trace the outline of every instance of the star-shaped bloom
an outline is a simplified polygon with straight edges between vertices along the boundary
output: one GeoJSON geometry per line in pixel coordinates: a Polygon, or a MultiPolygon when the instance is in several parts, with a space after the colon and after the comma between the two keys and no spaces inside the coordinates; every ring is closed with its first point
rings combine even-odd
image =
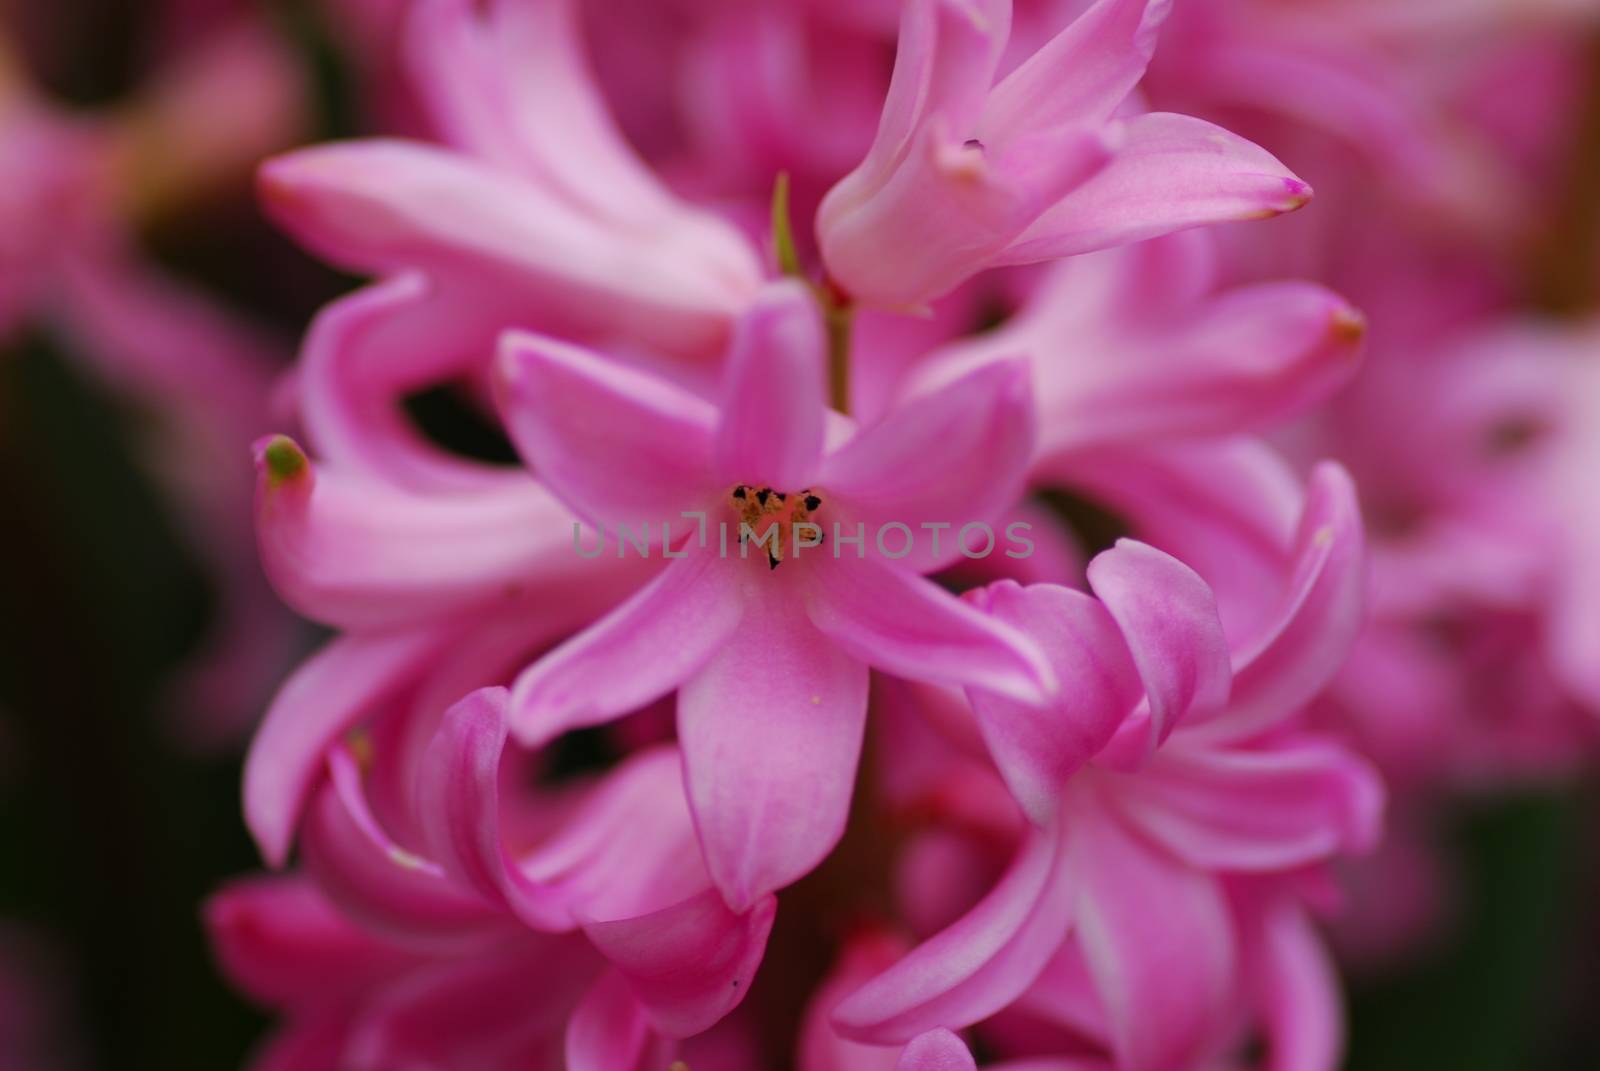
{"type": "Polygon", "coordinates": [[[785,281],[769,286],[735,331],[720,406],[663,380],[573,346],[530,335],[511,335],[503,348],[498,387],[506,424],[521,454],[549,489],[582,518],[605,529],[673,526],[673,561],[633,598],[526,670],[513,688],[511,730],[527,744],[540,744],[569,729],[610,721],[674,689],[690,799],[712,876],[734,910],[804,874],[830,850],[844,827],[863,734],[870,667],[912,679],[983,689],[1023,703],[1044,701],[1054,677],[1032,640],[919,576],[958,557],[962,527],[991,520],[1019,494],[1032,443],[1032,405],[1024,366],[997,362],[862,427],[829,410],[823,397],[826,344],[820,312],[804,286],[785,281]],[[778,554],[738,535],[751,520],[751,532],[784,540],[778,554]]]}

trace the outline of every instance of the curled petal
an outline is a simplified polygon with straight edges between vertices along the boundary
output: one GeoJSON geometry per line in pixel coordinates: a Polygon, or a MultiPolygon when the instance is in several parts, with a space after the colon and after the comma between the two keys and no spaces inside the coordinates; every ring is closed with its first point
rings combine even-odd
{"type": "Polygon", "coordinates": [[[1235,658],[1235,688],[1227,715],[1205,731],[1234,739],[1261,730],[1297,710],[1321,691],[1342,667],[1365,622],[1366,568],[1365,544],[1355,488],[1348,474],[1336,464],[1322,463],[1312,474],[1308,499],[1295,540],[1288,586],[1275,619],[1256,641],[1243,647],[1235,658]]]}
{"type": "Polygon", "coordinates": [[[648,914],[699,894],[711,884],[698,848],[684,790],[681,760],[674,748],[658,747],[633,754],[597,785],[558,832],[521,857],[517,866],[530,882],[559,894],[577,919],[618,918],[648,914]]]}
{"type": "Polygon", "coordinates": [[[451,707],[427,751],[419,777],[418,804],[430,853],[451,875],[493,903],[502,904],[532,928],[554,931],[571,929],[583,918],[647,913],[702,891],[708,883],[685,802],[679,759],[669,748],[638,752],[609,774],[567,816],[560,829],[518,859],[508,854],[500,809],[501,756],[506,742],[504,688],[482,689],[451,707]]]}
{"type": "Polygon", "coordinates": [[[572,515],[539,485],[526,479],[489,488],[422,495],[398,490],[389,485],[312,465],[289,439],[279,437],[258,448],[257,524],[263,565],[283,599],[306,616],[337,627],[390,629],[423,623],[476,606],[520,598],[527,587],[572,571],[572,515]],[[282,475],[283,465],[293,465],[292,475],[282,475]]]}
{"type": "Polygon", "coordinates": [[[776,911],[775,897],[763,897],[742,914],[732,913],[713,889],[643,917],[587,922],[583,929],[600,953],[623,974],[657,1031],[669,1037],[686,1037],[706,1030],[739,1004],[748,990],[761,959],[776,911]]]}
{"type": "Polygon", "coordinates": [[[977,1071],[977,1065],[969,1049],[956,1035],[945,1029],[940,1028],[918,1035],[904,1049],[896,1065],[896,1071],[977,1071]]]}
{"type": "Polygon", "coordinates": [[[489,360],[502,327],[519,319],[517,307],[495,303],[496,294],[479,287],[465,293],[455,282],[406,271],[331,302],[315,316],[302,347],[295,394],[310,445],[324,462],[404,487],[461,489],[497,485],[510,475],[505,469],[470,462],[441,450],[422,436],[402,405],[406,395],[462,377],[489,360]]]}
{"type": "Polygon", "coordinates": [[[1256,999],[1263,1012],[1267,1046],[1266,1071],[1331,1071],[1341,1065],[1344,1047],[1342,1002],[1337,972],[1312,923],[1300,907],[1282,901],[1268,906],[1262,913],[1254,939],[1257,946],[1256,999]]]}
{"type": "Polygon", "coordinates": [[[507,694],[504,688],[485,688],[466,697],[450,709],[428,749],[419,776],[417,802],[430,854],[453,878],[474,889],[489,902],[504,905],[532,928],[556,931],[575,927],[568,906],[555,890],[530,881],[506,855],[501,826],[499,792],[501,757],[506,739],[505,716],[507,694]]]}
{"type": "Polygon", "coordinates": [[[1228,648],[1212,591],[1197,573],[1174,558],[1148,545],[1125,539],[1091,561],[1087,574],[1091,585],[1121,629],[1145,687],[1148,724],[1147,748],[1154,748],[1184,719],[1201,720],[1224,709],[1232,682],[1228,648]]]}
{"type": "Polygon", "coordinates": [[[1176,741],[1126,785],[1117,806],[1130,821],[1176,857],[1199,869],[1214,871],[1285,871],[1324,860],[1336,854],[1369,850],[1379,839],[1384,795],[1380,777],[1364,760],[1337,745],[1315,742],[1265,749],[1231,751],[1178,747],[1176,741]]]}
{"type": "Polygon", "coordinates": [[[980,600],[995,617],[1031,637],[1049,659],[1061,688],[1057,699],[1043,707],[1030,706],[971,689],[969,697],[985,741],[1013,794],[1032,820],[1042,826],[1053,823],[1059,812],[1062,791],[1068,778],[1099,751],[1144,694],[1138,672],[1115,620],[1101,603],[1083,593],[1052,585],[1021,586],[1003,582],[987,590],[980,600]]]}
{"type": "Polygon", "coordinates": [[[327,764],[329,777],[309,811],[303,838],[306,870],[326,895],[367,929],[413,945],[451,947],[505,931],[507,920],[500,908],[453,880],[441,866],[394,841],[372,812],[365,796],[358,761],[342,746],[329,752],[327,764]]]}
{"type": "Polygon", "coordinates": [[[1074,897],[1065,841],[1058,835],[1033,832],[1002,879],[978,905],[950,927],[921,944],[906,957],[846,998],[834,1009],[834,1023],[844,1036],[878,1044],[901,1043],[938,1026],[963,1027],[987,1017],[1013,1001],[1030,985],[1057,952],[1072,923],[1074,897]]]}
{"type": "Polygon", "coordinates": [[[304,801],[323,769],[324,753],[341,735],[414,680],[449,643],[450,630],[435,628],[396,633],[347,636],[336,639],[297,669],[275,696],[246,758],[243,781],[245,820],[269,866],[285,864],[304,801]]]}

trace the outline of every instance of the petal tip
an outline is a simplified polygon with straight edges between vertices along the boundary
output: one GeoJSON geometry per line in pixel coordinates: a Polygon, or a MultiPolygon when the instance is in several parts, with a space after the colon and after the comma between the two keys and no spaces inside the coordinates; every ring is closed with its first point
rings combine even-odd
{"type": "Polygon", "coordinates": [[[1338,305],[1329,317],[1329,332],[1335,340],[1353,348],[1364,340],[1368,330],[1368,322],[1363,313],[1350,305],[1338,305]]]}
{"type": "Polygon", "coordinates": [[[1283,182],[1285,189],[1285,197],[1277,211],[1283,213],[1295,211],[1307,205],[1313,200],[1314,192],[1310,184],[1295,178],[1285,178],[1283,182]]]}
{"type": "Polygon", "coordinates": [[[288,436],[279,434],[267,437],[256,442],[253,447],[257,467],[269,490],[276,490],[291,482],[298,482],[310,474],[310,461],[296,442],[288,436]]]}

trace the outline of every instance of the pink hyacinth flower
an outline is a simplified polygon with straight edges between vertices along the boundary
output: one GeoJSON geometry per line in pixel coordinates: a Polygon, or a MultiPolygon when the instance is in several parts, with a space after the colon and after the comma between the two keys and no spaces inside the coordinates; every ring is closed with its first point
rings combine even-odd
{"type": "MultiPolygon", "coordinates": [[[[1238,1039],[1197,1061],[1162,1066],[1203,1067],[1210,1071],[1334,1071],[1342,1052],[1342,1007],[1335,968],[1304,911],[1281,891],[1244,887],[1230,897],[1231,916],[1239,937],[1238,985],[1232,996],[1231,1017],[1257,1027],[1263,1054],[1252,1059],[1238,1039]]],[[[1080,956],[1062,956],[1015,1005],[1024,1019],[983,1023],[974,1032],[1002,1058],[984,1064],[985,1071],[1123,1071],[1130,1065],[1116,1056],[1085,1051],[1085,1039],[1105,1042],[1105,1011],[1080,956]]],[[[913,1038],[900,1053],[894,1071],[975,1071],[978,1065],[966,1044],[947,1028],[934,1028],[913,1038]]]]}
{"type": "Polygon", "coordinates": [[[994,266],[1035,263],[1135,241],[1206,223],[1266,217],[1298,208],[1309,200],[1309,188],[1258,146],[1201,120],[1166,112],[1122,117],[1128,97],[1145,72],[1171,0],[1100,0],[995,85],[1010,30],[1011,0],[915,0],[905,6],[894,75],[876,139],[864,161],[829,192],[817,215],[817,232],[827,270],[840,289],[864,304],[887,308],[916,307],[947,292],[975,272],[994,266]]]}
{"type": "Polygon", "coordinates": [[[445,1066],[526,1067],[534,1050],[554,1061],[563,1032],[570,1065],[534,1061],[530,1066],[631,1068],[677,1039],[705,1031],[742,1001],[761,958],[776,906],[770,895],[735,914],[712,885],[696,844],[677,751],[667,746],[639,750],[597,783],[529,789],[537,757],[507,748],[505,689],[483,688],[439,713],[437,699],[481,670],[482,644],[468,644],[461,657],[347,743],[332,744],[304,822],[303,864],[318,889],[294,892],[286,904],[247,895],[243,917],[218,906],[213,933],[224,963],[247,991],[290,1012],[289,1051],[297,1051],[306,1025],[330,1054],[328,1066],[389,1068],[425,1058],[445,1066]],[[293,982],[301,953],[314,955],[319,979],[293,982]]]}
{"type": "Polygon", "coordinates": [[[1142,544],[1125,542],[1093,561],[1089,574],[1100,601],[1062,587],[1000,585],[987,593],[991,612],[1040,639],[1064,684],[1062,705],[1040,711],[972,691],[973,710],[1004,776],[1038,826],[996,887],[972,911],[841,1004],[834,1018],[846,1035],[880,1043],[908,1040],[931,1027],[962,1027],[992,1015],[1025,993],[1061,953],[1079,957],[1105,1017],[1105,1042],[1120,1068],[1142,1071],[1181,1065],[1211,1049],[1240,980],[1242,945],[1229,905],[1228,875],[1285,875],[1376,841],[1382,786],[1365,762],[1334,743],[1300,732],[1274,732],[1333,677],[1360,628],[1364,576],[1359,519],[1348,477],[1329,466],[1315,476],[1274,623],[1258,635],[1231,642],[1224,635],[1210,590],[1187,566],[1142,544]]]}
{"type": "Polygon", "coordinates": [[[504,348],[499,391],[507,425],[523,457],[578,515],[608,531],[668,523],[692,535],[685,511],[703,514],[707,538],[672,541],[678,559],[616,611],[536,663],[515,683],[512,729],[526,743],[543,743],[565,730],[609,721],[677,687],[678,723],[690,796],[711,872],[734,908],[802,876],[828,852],[843,830],[862,739],[869,666],[914,679],[976,686],[1026,702],[1040,702],[1054,684],[1032,641],[917,576],[958,557],[955,540],[963,525],[993,517],[1016,498],[1032,442],[1031,405],[1022,368],[997,363],[858,429],[824,402],[824,336],[819,310],[800,283],[770,286],[740,324],[730,355],[721,406],[575,347],[527,335],[511,335],[504,348]],[[786,510],[804,507],[825,536],[823,546],[801,546],[798,523],[774,526],[784,545],[781,562],[739,540],[741,517],[758,499],[786,510]],[[936,553],[924,524],[952,525],[936,553]]]}
{"type": "Polygon", "coordinates": [[[913,371],[903,389],[910,394],[942,385],[991,361],[1025,354],[1032,368],[1039,432],[1036,455],[1047,461],[1098,451],[1145,448],[1160,442],[1211,438],[1269,426],[1311,408],[1349,380],[1359,367],[1365,324],[1361,314],[1329,289],[1307,282],[1271,282],[1220,290],[1214,244],[1206,232],[1193,231],[1069,260],[1052,268],[1017,314],[998,329],[942,346],[913,371]]]}
{"type": "Polygon", "coordinates": [[[246,1064],[251,1071],[383,1071],[398,1067],[473,1067],[483,1071],[640,1070],[668,1065],[671,1043],[653,1033],[617,976],[602,973],[600,960],[578,937],[529,933],[500,939],[494,946],[459,949],[420,947],[382,938],[352,923],[304,877],[272,877],[233,882],[205,903],[205,922],[220,969],[251,1000],[278,1013],[283,1021],[246,1064]]]}
{"type": "Polygon", "coordinates": [[[618,134],[588,73],[571,0],[495,0],[481,15],[473,0],[426,0],[411,11],[406,47],[413,86],[449,147],[408,140],[373,138],[308,148],[268,162],[259,175],[263,199],[278,221],[307,245],[344,268],[386,277],[426,277],[432,298],[430,321],[462,339],[479,339],[486,356],[493,329],[513,323],[570,336],[620,338],[682,355],[716,351],[731,322],[759,285],[760,263],[750,244],[729,224],[672,196],[618,134]]]}

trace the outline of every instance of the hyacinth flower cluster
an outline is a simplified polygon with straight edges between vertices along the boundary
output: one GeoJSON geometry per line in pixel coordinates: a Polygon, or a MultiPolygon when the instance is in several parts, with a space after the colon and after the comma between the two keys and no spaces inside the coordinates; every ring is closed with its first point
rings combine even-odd
{"type": "MultiPolygon", "coordinates": [[[[1413,641],[1444,612],[1506,659],[1551,651],[1554,714],[1522,726],[1535,763],[1581,732],[1570,709],[1594,699],[1593,547],[1575,535],[1592,509],[1547,492],[1593,452],[1593,428],[1574,418],[1510,470],[1474,451],[1532,405],[1544,421],[1594,395],[1517,380],[1533,328],[1511,325],[1502,279],[1414,295],[1417,266],[1317,218],[1310,185],[1264,146],[1282,139],[1330,174],[1335,205],[1371,198],[1365,168],[1394,183],[1374,214],[1426,204],[1456,241],[1502,242],[1499,183],[1444,127],[1460,87],[1373,94],[1417,38],[1458,24],[1388,22],[1376,6],[1320,35],[1318,4],[1289,17],[1257,2],[910,0],[856,5],[673,3],[647,59],[626,51],[654,8],[620,1],[598,15],[569,0],[421,0],[360,13],[394,49],[372,59],[395,134],[310,146],[268,161],[258,176],[262,205],[304,247],[367,281],[312,322],[289,386],[290,424],[256,443],[256,532],[265,573],[288,605],[337,634],[285,681],[251,744],[242,787],[246,822],[272,873],[229,884],[204,909],[218,964],[239,989],[280,1017],[256,1068],[458,1068],[1142,1071],[1335,1068],[1344,1044],[1339,982],[1319,924],[1345,911],[1347,870],[1380,844],[1388,779],[1413,797],[1474,763],[1473,742],[1439,725],[1387,739],[1383,688],[1405,683],[1421,720],[1464,698],[1413,641]],[[518,462],[495,466],[443,450],[410,421],[407,397],[453,385],[506,435],[518,462]],[[1356,484],[1371,507],[1391,480],[1433,511],[1367,535],[1356,484]],[[1320,89],[1240,99],[1252,70],[1302,73],[1320,89]],[[1377,386],[1360,379],[1368,319],[1423,308],[1369,357],[1377,386]],[[660,119],[669,75],[694,121],[660,119]],[[1117,537],[1096,540],[1084,516],[1115,516],[1117,537]]],[[[1583,382],[1576,331],[1538,338],[1572,383],[1583,382]]],[[[1419,261],[1439,232],[1413,219],[1419,261]]]]}

